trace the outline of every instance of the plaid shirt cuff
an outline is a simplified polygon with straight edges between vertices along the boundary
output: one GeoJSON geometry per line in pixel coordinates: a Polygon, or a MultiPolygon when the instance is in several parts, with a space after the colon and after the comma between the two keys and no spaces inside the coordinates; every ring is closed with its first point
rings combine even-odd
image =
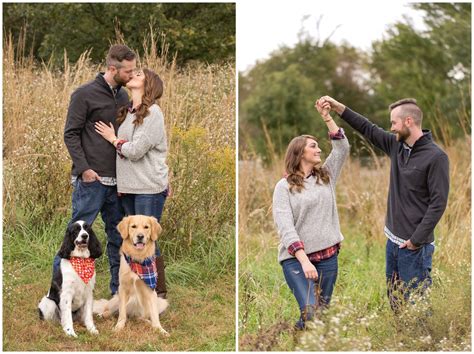
{"type": "Polygon", "coordinates": [[[116,146],[116,150],[119,156],[123,159],[124,157],[121,152],[121,151],[123,144],[127,142],[127,140],[121,140],[123,139],[119,140],[118,141],[116,146]]]}
{"type": "Polygon", "coordinates": [[[333,133],[334,132],[329,132],[329,136],[331,140],[340,140],[345,138],[345,136],[343,128],[339,128],[337,132],[333,133]]]}
{"type": "Polygon", "coordinates": [[[294,256],[297,251],[303,249],[304,251],[304,243],[301,241],[296,241],[288,247],[288,253],[292,256],[294,256]]]}

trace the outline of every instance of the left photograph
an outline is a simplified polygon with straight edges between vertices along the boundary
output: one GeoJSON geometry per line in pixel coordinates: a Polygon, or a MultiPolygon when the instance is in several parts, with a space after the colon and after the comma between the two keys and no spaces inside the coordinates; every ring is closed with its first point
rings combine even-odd
{"type": "Polygon", "coordinates": [[[236,351],[235,315],[236,128],[235,3],[8,3],[3,6],[3,351],[236,351]]]}

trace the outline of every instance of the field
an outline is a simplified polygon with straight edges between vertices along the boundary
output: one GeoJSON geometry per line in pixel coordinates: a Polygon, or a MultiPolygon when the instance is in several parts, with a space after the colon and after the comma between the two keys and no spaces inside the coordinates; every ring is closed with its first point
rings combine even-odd
{"type": "MultiPolygon", "coordinates": [[[[235,349],[235,71],[233,63],[214,65],[195,64],[177,68],[175,60],[168,55],[166,47],[157,48],[152,35],[145,43],[139,65],[157,71],[165,83],[165,91],[160,103],[164,113],[169,145],[169,165],[172,172],[173,196],[167,200],[161,224],[164,231],[159,242],[165,261],[170,308],[162,315],[162,324],[171,334],[171,338],[164,338],[137,320],[130,320],[120,337],[112,332],[116,319],[95,319],[100,334],[96,337],[89,335],[83,326],[77,325],[78,339],[67,339],[59,325],[39,321],[36,308],[39,301],[47,292],[50,286],[52,260],[60,245],[70,216],[71,187],[69,181],[71,162],[63,142],[63,131],[70,95],[75,88],[93,78],[102,67],[90,61],[87,52],[75,63],[70,63],[65,55],[63,68],[54,67],[49,63],[37,63],[26,54],[21,42],[15,44],[9,37],[4,40],[3,72],[3,351],[230,351],[235,349]]],[[[108,260],[103,256],[98,262],[95,298],[109,298],[108,260]]],[[[106,247],[102,221],[99,217],[93,228],[106,247]]]]}
{"type": "MultiPolygon", "coordinates": [[[[20,351],[212,351],[227,351],[235,348],[235,282],[233,273],[218,275],[208,270],[218,267],[221,269],[225,264],[209,264],[204,253],[199,254],[203,259],[202,263],[195,260],[175,260],[167,262],[168,296],[170,306],[161,317],[161,324],[172,336],[166,338],[155,332],[146,324],[137,320],[130,320],[120,335],[112,332],[118,318],[107,319],[95,318],[95,324],[101,334],[97,336],[90,335],[84,326],[79,324],[75,326],[79,339],[67,338],[60,325],[43,322],[38,319],[37,303],[48,292],[51,276],[51,262],[63,232],[64,220],[43,229],[29,230],[20,227],[15,234],[6,234],[4,246],[3,289],[3,350],[20,351]],[[184,271],[189,273],[183,276],[184,271]]],[[[96,287],[94,291],[94,298],[109,298],[110,294],[108,283],[110,278],[107,259],[103,256],[98,263],[96,287]]],[[[229,258],[226,269],[230,269],[234,265],[229,258]]],[[[102,241],[105,237],[104,232],[98,232],[102,241]]]]}
{"type": "Polygon", "coordinates": [[[266,167],[254,154],[243,154],[239,166],[239,350],[252,351],[291,351],[295,350],[314,351],[471,351],[471,143],[470,134],[461,140],[443,139],[443,148],[449,154],[451,186],[447,210],[435,232],[436,248],[433,258],[433,285],[430,292],[431,316],[425,317],[427,303],[423,302],[407,307],[400,317],[395,317],[390,308],[386,294],[385,279],[385,237],[383,233],[389,173],[389,160],[371,153],[371,158],[362,165],[361,160],[353,156],[345,163],[337,188],[337,199],[342,231],[345,238],[339,257],[339,273],[330,309],[302,332],[294,331],[293,326],[299,315],[297,303],[287,286],[277,259],[278,236],[273,226],[271,207],[273,188],[284,172],[282,158],[275,155],[266,167]]]}

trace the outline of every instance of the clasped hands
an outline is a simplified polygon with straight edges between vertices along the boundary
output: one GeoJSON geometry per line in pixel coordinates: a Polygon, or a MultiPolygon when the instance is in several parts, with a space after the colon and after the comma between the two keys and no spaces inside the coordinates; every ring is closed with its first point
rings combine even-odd
{"type": "Polygon", "coordinates": [[[331,103],[323,98],[322,96],[320,99],[316,100],[314,108],[315,107],[319,113],[323,118],[326,122],[326,120],[331,118],[329,114],[331,110],[331,103]]]}
{"type": "Polygon", "coordinates": [[[331,97],[326,95],[318,99],[315,103],[315,107],[322,116],[325,117],[329,116],[329,113],[331,110],[334,111],[340,115],[342,114],[345,108],[345,106],[331,97]]]}

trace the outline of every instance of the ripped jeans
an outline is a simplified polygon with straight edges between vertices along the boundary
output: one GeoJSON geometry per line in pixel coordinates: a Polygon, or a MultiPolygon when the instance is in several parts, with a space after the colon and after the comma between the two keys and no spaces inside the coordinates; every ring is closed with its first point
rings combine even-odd
{"type": "MultiPolygon", "coordinates": [[[[285,260],[281,263],[286,282],[294,295],[300,308],[300,318],[296,325],[300,328],[304,328],[304,320],[301,312],[305,309],[306,305],[316,305],[316,299],[314,293],[315,281],[309,281],[305,276],[300,262],[295,258],[285,260]],[[309,296],[308,293],[308,285],[309,287],[309,296]]],[[[316,267],[318,274],[318,278],[317,282],[320,288],[320,306],[328,306],[330,302],[338,272],[338,255],[337,253],[329,258],[312,264],[316,267]]]]}

